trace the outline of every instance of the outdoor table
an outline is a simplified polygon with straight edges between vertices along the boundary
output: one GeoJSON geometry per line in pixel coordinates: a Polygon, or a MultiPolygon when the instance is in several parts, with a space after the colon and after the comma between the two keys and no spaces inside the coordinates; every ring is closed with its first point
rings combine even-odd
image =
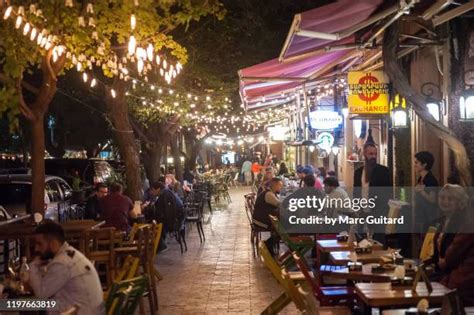
{"type": "Polygon", "coordinates": [[[441,305],[443,300],[444,295],[451,291],[450,289],[437,282],[432,282],[433,290],[430,294],[426,287],[425,283],[418,283],[416,292],[413,294],[411,286],[392,286],[391,283],[359,283],[355,285],[355,291],[357,295],[364,304],[370,308],[375,307],[407,306],[416,305],[423,298],[428,300],[431,305],[441,305]]]}
{"type": "Polygon", "coordinates": [[[24,215],[14,218],[4,221],[0,221],[0,226],[4,226],[9,224],[16,223],[22,221],[23,221],[30,218],[32,216],[29,214],[25,215],[24,215]]]}
{"type": "Polygon", "coordinates": [[[333,278],[349,280],[353,281],[374,282],[390,282],[390,278],[393,276],[394,270],[388,270],[382,273],[372,273],[372,267],[378,264],[366,264],[362,266],[362,271],[351,271],[347,268],[338,269],[326,272],[325,271],[323,275],[333,278]]]}
{"type": "MultiPolygon", "coordinates": [[[[321,252],[322,253],[329,253],[335,251],[347,251],[353,249],[354,246],[353,243],[347,242],[339,242],[335,239],[330,239],[328,240],[318,240],[317,243],[317,250],[321,252]]],[[[383,245],[376,241],[375,242],[372,247],[375,250],[379,250],[383,249],[383,245]]]]}
{"type": "MultiPolygon", "coordinates": [[[[362,254],[357,254],[357,261],[363,264],[372,263],[378,263],[382,256],[390,255],[393,252],[389,250],[374,250],[370,253],[362,254]]],[[[330,260],[336,265],[345,265],[350,261],[349,257],[351,253],[350,251],[334,251],[330,253],[330,260]]]]}
{"type": "MultiPolygon", "coordinates": [[[[13,223],[1,227],[0,232],[0,240],[18,239],[23,241],[23,246],[26,250],[25,251],[25,255],[28,259],[32,258],[29,250],[30,246],[30,241],[34,236],[34,232],[37,226],[37,225],[30,223],[13,223]]],[[[105,221],[83,220],[72,220],[60,223],[59,223],[63,228],[65,233],[66,239],[80,239],[84,231],[97,228],[105,224],[105,221]]],[[[82,248],[77,248],[81,251],[82,248]]]]}

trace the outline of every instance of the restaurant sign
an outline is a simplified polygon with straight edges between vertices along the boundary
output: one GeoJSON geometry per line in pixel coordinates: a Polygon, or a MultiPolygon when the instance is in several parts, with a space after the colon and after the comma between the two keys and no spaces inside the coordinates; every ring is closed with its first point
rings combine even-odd
{"type": "Polygon", "coordinates": [[[310,121],[310,125],[312,129],[323,130],[328,130],[337,128],[341,125],[343,121],[343,117],[337,112],[324,110],[314,111],[309,113],[310,121]]]}
{"type": "Polygon", "coordinates": [[[389,112],[389,79],[383,71],[372,71],[368,72],[360,71],[352,71],[348,73],[348,82],[349,90],[348,101],[349,113],[354,114],[385,114],[389,112]]]}

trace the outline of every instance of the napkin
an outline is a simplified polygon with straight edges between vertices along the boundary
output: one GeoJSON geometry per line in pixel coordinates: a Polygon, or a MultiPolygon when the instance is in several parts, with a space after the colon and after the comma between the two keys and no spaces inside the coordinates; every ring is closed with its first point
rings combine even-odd
{"type": "Polygon", "coordinates": [[[404,266],[397,266],[394,271],[394,276],[398,279],[404,279],[405,277],[405,270],[404,266]]]}
{"type": "Polygon", "coordinates": [[[371,244],[367,239],[363,239],[363,240],[359,242],[359,247],[363,248],[367,248],[371,246],[371,244]]]}
{"type": "Polygon", "coordinates": [[[357,262],[357,254],[355,252],[351,252],[349,255],[349,258],[351,262],[357,262]]]}
{"type": "Polygon", "coordinates": [[[427,299],[422,299],[418,302],[417,307],[417,309],[419,313],[425,313],[427,312],[429,307],[429,303],[427,299]]]}

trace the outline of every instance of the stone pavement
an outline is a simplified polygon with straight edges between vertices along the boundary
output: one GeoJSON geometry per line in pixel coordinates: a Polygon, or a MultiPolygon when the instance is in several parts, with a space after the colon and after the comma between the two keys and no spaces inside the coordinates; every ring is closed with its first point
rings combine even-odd
{"type": "MultiPolygon", "coordinates": [[[[230,313],[249,314],[259,314],[270,303],[280,295],[283,291],[267,269],[263,265],[258,258],[253,258],[250,237],[250,228],[245,212],[243,195],[250,191],[250,187],[231,187],[232,204],[225,204],[213,205],[214,213],[210,216],[206,209],[204,230],[206,237],[205,243],[200,243],[197,230],[194,225],[187,235],[188,252],[181,254],[178,243],[174,240],[169,240],[168,245],[169,250],[157,256],[156,261],[157,267],[164,279],[158,283],[159,309],[159,314],[226,314],[230,313]]],[[[297,310],[292,303],[281,314],[296,314],[297,310]]]]}

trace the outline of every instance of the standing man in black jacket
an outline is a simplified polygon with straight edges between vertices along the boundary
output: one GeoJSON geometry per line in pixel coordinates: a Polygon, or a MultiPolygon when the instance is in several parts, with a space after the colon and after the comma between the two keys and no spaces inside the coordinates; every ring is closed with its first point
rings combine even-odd
{"type": "MultiPolygon", "coordinates": [[[[364,145],[363,152],[365,161],[364,166],[358,169],[354,173],[354,198],[375,198],[375,207],[372,209],[363,209],[363,215],[373,215],[374,217],[387,216],[389,207],[388,202],[391,197],[391,191],[392,183],[389,169],[387,167],[377,163],[377,147],[373,142],[369,142],[364,145]]],[[[376,239],[380,241],[384,241],[384,235],[377,235],[376,239]]],[[[378,227],[377,232],[381,232],[382,227],[378,227]]]]}

